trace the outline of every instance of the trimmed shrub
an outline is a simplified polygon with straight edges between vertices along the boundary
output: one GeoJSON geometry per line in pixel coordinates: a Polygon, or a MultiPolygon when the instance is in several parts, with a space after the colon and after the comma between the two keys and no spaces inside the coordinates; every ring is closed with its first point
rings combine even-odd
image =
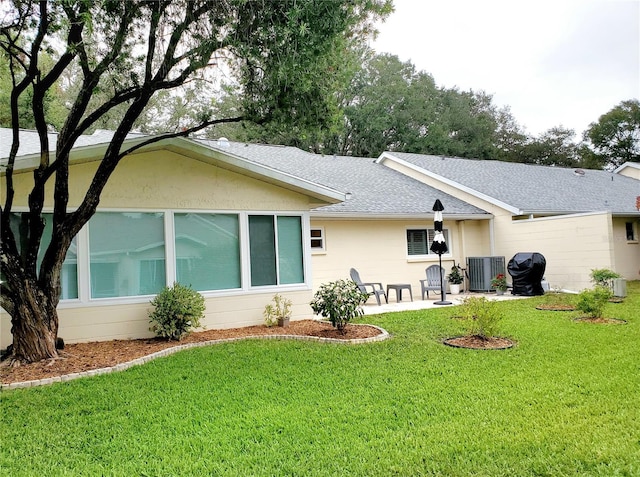
{"type": "Polygon", "coordinates": [[[597,285],[592,289],[583,290],[579,295],[575,306],[577,310],[585,313],[592,318],[602,318],[605,306],[610,298],[614,295],[611,290],[607,285],[597,285]]]}
{"type": "Polygon", "coordinates": [[[611,270],[607,269],[592,269],[590,275],[591,281],[597,286],[613,288],[613,280],[621,277],[621,275],[611,270]]]}
{"type": "Polygon", "coordinates": [[[158,336],[171,340],[179,340],[190,333],[192,329],[200,326],[200,320],[205,309],[204,297],[190,287],[175,283],[173,287],[165,287],[150,303],[156,308],[149,312],[150,323],[152,323],[150,330],[158,336]]]}
{"type": "Polygon", "coordinates": [[[479,337],[485,339],[495,336],[498,330],[498,324],[503,320],[504,315],[496,301],[489,300],[485,297],[469,297],[463,300],[459,308],[460,316],[466,320],[469,335],[479,337]]]}
{"type": "Polygon", "coordinates": [[[362,292],[354,282],[350,280],[339,280],[321,285],[310,304],[314,312],[328,319],[334,327],[343,333],[347,324],[353,319],[363,314],[362,305],[364,305],[369,297],[368,293],[362,292]]]}

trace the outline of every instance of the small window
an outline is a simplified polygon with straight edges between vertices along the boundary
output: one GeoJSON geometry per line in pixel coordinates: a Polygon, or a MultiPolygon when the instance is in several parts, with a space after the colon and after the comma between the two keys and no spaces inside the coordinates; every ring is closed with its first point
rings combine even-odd
{"type": "Polygon", "coordinates": [[[633,222],[626,222],[625,227],[626,225],[626,240],[629,241],[634,241],[634,242],[638,240],[636,230],[635,223],[633,222]]]}
{"type": "Polygon", "coordinates": [[[324,233],[324,229],[320,228],[310,229],[311,247],[312,251],[324,251],[325,249],[324,233]]]}
{"type": "MultiPolygon", "coordinates": [[[[407,232],[407,252],[409,256],[426,255],[435,255],[431,252],[430,247],[435,237],[435,229],[409,229],[407,232]]],[[[448,229],[444,229],[443,232],[445,241],[449,246],[449,236],[448,229]]]]}

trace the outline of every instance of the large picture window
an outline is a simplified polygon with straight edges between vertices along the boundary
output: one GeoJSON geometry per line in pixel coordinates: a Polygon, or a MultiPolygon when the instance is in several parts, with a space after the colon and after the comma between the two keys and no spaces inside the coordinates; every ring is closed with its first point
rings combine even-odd
{"type": "MultiPolygon", "coordinates": [[[[225,290],[247,290],[252,287],[305,284],[305,243],[303,215],[187,212],[96,212],[69,248],[61,273],[61,300],[78,299],[82,301],[109,298],[144,297],[157,294],[166,286],[178,282],[201,292],[225,290]],[[165,234],[173,239],[167,243],[165,234]]],[[[39,264],[51,239],[52,214],[43,214],[46,225],[39,257],[39,264]]],[[[25,228],[21,213],[12,213],[10,225],[20,245],[20,230],[25,228]]]]}
{"type": "Polygon", "coordinates": [[[251,286],[261,286],[300,283],[304,282],[303,250],[301,217],[294,216],[249,215],[249,224],[251,286]]]}
{"type": "Polygon", "coordinates": [[[187,285],[199,291],[229,289],[236,289],[241,287],[241,271],[239,225],[238,214],[219,214],[181,213],[174,215],[175,232],[176,273],[178,282],[187,285]]]}
{"type": "Polygon", "coordinates": [[[166,282],[164,226],[164,213],[114,213],[98,212],[90,219],[89,226],[90,289],[92,298],[120,297],[155,294],[161,291],[166,282]]]}
{"type": "MultiPolygon", "coordinates": [[[[409,256],[429,255],[433,255],[435,254],[429,250],[435,236],[435,229],[407,229],[407,252],[409,256]]],[[[449,246],[451,250],[449,239],[449,232],[447,228],[443,230],[445,241],[449,246]]]]}
{"type": "MultiPolygon", "coordinates": [[[[77,257],[77,238],[74,237],[68,250],[62,267],[60,280],[61,284],[61,292],[60,299],[78,299],[78,280],[77,257]]],[[[39,268],[42,262],[46,250],[51,242],[53,226],[53,215],[45,212],[42,216],[45,222],[45,227],[39,249],[37,261],[37,267],[39,268]]],[[[16,239],[19,251],[21,248],[22,242],[21,238],[22,222],[23,213],[11,213],[10,218],[10,226],[16,239]]],[[[26,226],[26,222],[22,225],[26,226]]]]}

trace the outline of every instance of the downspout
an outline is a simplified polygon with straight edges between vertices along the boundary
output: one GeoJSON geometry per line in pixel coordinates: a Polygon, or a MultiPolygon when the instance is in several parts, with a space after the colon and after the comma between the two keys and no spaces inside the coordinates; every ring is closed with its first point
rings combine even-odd
{"type": "Polygon", "coordinates": [[[489,221],[490,246],[490,255],[493,256],[495,255],[495,243],[494,222],[494,217],[492,217],[489,221]]]}
{"type": "Polygon", "coordinates": [[[461,260],[459,260],[459,263],[463,263],[463,264],[467,261],[465,260],[466,254],[466,240],[465,225],[465,221],[463,220],[458,222],[459,226],[460,240],[460,252],[459,256],[461,260]]]}

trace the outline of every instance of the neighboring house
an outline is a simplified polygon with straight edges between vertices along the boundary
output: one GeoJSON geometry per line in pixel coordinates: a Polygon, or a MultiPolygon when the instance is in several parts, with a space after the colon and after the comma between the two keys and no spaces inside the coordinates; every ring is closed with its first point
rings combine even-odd
{"type": "Polygon", "coordinates": [[[614,173],[616,173],[639,180],[640,180],[640,163],[626,162],[614,170],[614,173]]]}
{"type": "MultiPolygon", "coordinates": [[[[546,278],[551,287],[577,291],[590,286],[589,276],[592,269],[607,268],[617,272],[627,279],[640,279],[639,211],[640,181],[634,177],[606,171],[561,168],[495,161],[462,159],[402,153],[383,153],[377,162],[483,209],[492,215],[489,255],[504,255],[507,260],[518,252],[541,252],[547,260],[546,278]]],[[[638,164],[628,164],[626,170],[637,170],[638,164]]]]}
{"type": "MultiPolygon", "coordinates": [[[[63,269],[60,333],[68,342],[149,336],[147,312],[150,299],[165,285],[178,281],[191,285],[205,295],[207,308],[203,325],[212,329],[263,323],[262,309],[277,292],[294,301],[294,319],[311,317],[309,302],[320,283],[348,277],[351,266],[357,268],[364,281],[408,283],[414,287],[414,299],[419,299],[419,280],[425,276],[425,268],[439,260],[428,249],[433,236],[433,204],[437,198],[444,204],[444,229],[450,252],[441,257],[448,272],[454,262],[464,265],[468,257],[503,255],[507,261],[517,252],[537,251],[547,258],[547,279],[553,287],[579,290],[589,285],[590,269],[609,268],[637,280],[640,261],[636,199],[640,194],[640,180],[602,171],[584,171],[491,161],[479,161],[387,152],[377,159],[317,155],[291,147],[239,143],[178,137],[144,147],[122,161],[103,194],[98,212],[73,242],[63,269]]],[[[111,135],[106,130],[82,138],[72,156],[70,208],[78,204],[111,135]]],[[[26,187],[39,153],[36,133],[23,131],[16,172],[16,213],[26,210],[26,187]]],[[[0,317],[0,348],[11,342],[9,318],[4,311],[0,317]]],[[[0,158],[6,159],[10,143],[10,130],[0,130],[0,158]]],[[[145,137],[134,134],[126,142],[130,147],[145,137]]]]}

